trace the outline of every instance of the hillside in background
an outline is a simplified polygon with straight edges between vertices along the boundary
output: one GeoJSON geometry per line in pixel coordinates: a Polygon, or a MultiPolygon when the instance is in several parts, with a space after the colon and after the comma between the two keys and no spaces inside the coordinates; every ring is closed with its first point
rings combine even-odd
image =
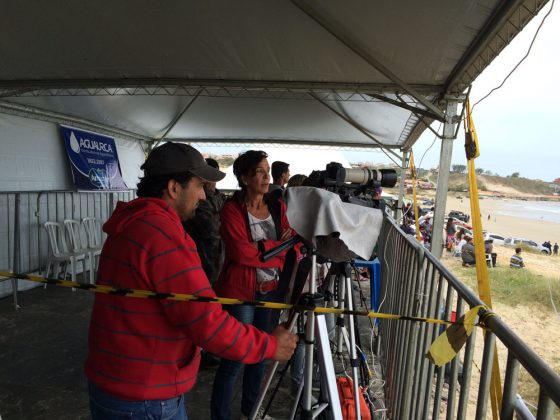
{"type": "MultiPolygon", "coordinates": [[[[538,180],[533,180],[521,177],[505,177],[494,175],[477,175],[477,181],[480,194],[503,196],[521,197],[532,196],[551,196],[558,192],[560,188],[556,185],[538,180]]],[[[449,181],[449,191],[468,191],[468,179],[467,174],[451,173],[449,181]]]]}

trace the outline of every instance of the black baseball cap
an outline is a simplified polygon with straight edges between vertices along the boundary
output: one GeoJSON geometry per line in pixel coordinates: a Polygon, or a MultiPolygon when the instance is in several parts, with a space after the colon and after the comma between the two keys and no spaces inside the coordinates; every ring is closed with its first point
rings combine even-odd
{"type": "Polygon", "coordinates": [[[225,177],[224,173],[208,165],[200,152],[191,146],[183,143],[167,142],[166,143],[152,150],[144,163],[141,167],[145,172],[146,176],[154,176],[167,175],[184,172],[189,172],[207,181],[216,182],[221,180],[225,177]]]}

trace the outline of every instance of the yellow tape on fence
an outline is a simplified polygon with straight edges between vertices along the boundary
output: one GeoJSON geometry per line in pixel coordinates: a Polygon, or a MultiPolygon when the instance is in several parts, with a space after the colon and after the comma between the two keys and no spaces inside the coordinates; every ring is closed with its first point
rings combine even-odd
{"type": "Polygon", "coordinates": [[[173,293],[160,293],[152,291],[111,287],[103,285],[78,283],[66,280],[44,278],[39,276],[0,271],[0,277],[21,279],[40,283],[53,285],[90,291],[92,292],[139,298],[197,302],[202,302],[217,303],[227,305],[250,305],[274,309],[293,309],[297,311],[312,311],[316,313],[325,314],[329,313],[347,315],[364,316],[372,318],[400,320],[446,325],[454,324],[454,322],[446,320],[421,317],[417,317],[383,313],[368,311],[361,311],[324,307],[300,305],[294,305],[281,303],[257,301],[246,301],[232,298],[214,297],[209,297],[196,295],[173,293]]]}

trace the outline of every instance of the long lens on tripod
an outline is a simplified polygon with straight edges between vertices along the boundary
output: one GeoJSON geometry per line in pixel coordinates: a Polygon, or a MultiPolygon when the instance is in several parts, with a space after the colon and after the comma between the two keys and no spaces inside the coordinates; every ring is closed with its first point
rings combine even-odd
{"type": "Polygon", "coordinates": [[[371,182],[379,182],[382,187],[393,187],[397,181],[397,174],[395,170],[389,169],[378,169],[356,168],[340,168],[337,175],[337,181],[341,182],[365,185],[371,182]]]}

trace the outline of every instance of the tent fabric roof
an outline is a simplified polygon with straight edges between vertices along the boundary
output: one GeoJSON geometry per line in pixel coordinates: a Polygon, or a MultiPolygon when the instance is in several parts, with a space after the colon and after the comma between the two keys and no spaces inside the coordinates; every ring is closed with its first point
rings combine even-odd
{"type": "Polygon", "coordinates": [[[162,3],[145,0],[130,2],[55,0],[43,3],[26,0],[2,3],[0,49],[3,62],[0,68],[0,112],[31,115],[35,118],[57,121],[69,117],[84,125],[92,124],[122,131],[141,140],[162,138],[220,142],[274,141],[398,148],[410,147],[423,130],[426,122],[442,116],[439,100],[447,96],[460,94],[545,4],[546,0],[431,1],[421,2],[398,0],[394,2],[294,0],[189,1],[171,0],[162,3]],[[397,102],[405,103],[404,108],[388,104],[397,102]]]}

